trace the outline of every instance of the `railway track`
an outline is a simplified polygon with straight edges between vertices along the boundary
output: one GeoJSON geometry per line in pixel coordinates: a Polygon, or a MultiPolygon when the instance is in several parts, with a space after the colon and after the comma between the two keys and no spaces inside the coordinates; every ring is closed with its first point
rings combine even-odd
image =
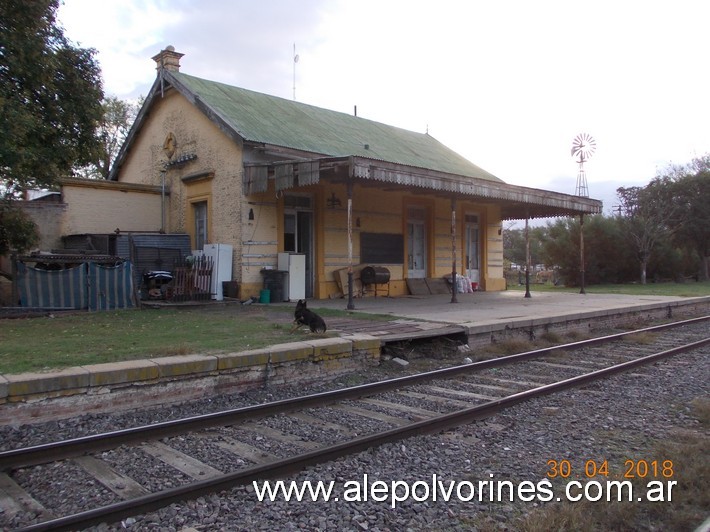
{"type": "Polygon", "coordinates": [[[0,461],[0,521],[24,513],[35,517],[19,525],[26,530],[74,530],[155,510],[174,502],[224,490],[256,480],[280,476],[376,446],[421,434],[433,433],[489,416],[518,403],[637,368],[710,343],[706,317],[607,336],[381,382],[86,437],[2,452],[0,461]],[[59,497],[48,497],[41,487],[50,485],[61,491],[59,497]],[[50,503],[58,498],[63,502],[57,508],[50,503]]]}

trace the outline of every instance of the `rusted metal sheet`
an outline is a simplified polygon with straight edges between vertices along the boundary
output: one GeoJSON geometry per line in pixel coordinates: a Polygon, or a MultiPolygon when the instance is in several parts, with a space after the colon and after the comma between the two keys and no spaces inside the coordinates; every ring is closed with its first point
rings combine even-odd
{"type": "MultiPolygon", "coordinates": [[[[510,202],[511,206],[524,205],[535,205],[551,208],[550,216],[562,214],[555,211],[560,209],[574,213],[594,214],[601,212],[601,201],[579,197],[555,192],[490,182],[473,178],[450,176],[443,174],[438,176],[431,172],[420,173],[415,170],[408,172],[398,168],[389,168],[381,166],[363,164],[355,161],[354,177],[375,180],[407,187],[423,188],[438,192],[510,202]]],[[[518,216],[524,217],[522,210],[518,216]]]]}
{"type": "Polygon", "coordinates": [[[265,192],[268,188],[268,166],[264,165],[246,165],[244,172],[244,183],[243,181],[245,195],[248,195],[265,192]]]}
{"type": "Polygon", "coordinates": [[[320,169],[319,160],[314,161],[300,162],[297,167],[298,171],[298,184],[304,186],[318,184],[320,179],[320,169]]]}
{"type": "Polygon", "coordinates": [[[277,191],[286,189],[293,188],[294,184],[294,165],[290,163],[285,164],[278,164],[274,166],[274,172],[276,189],[277,191]]]}
{"type": "Polygon", "coordinates": [[[500,206],[502,219],[516,219],[575,215],[601,213],[602,203],[597,200],[550,191],[519,186],[441,172],[359,157],[323,158],[295,163],[276,162],[259,166],[247,166],[253,174],[255,168],[262,168],[260,176],[268,175],[268,166],[273,168],[277,190],[320,183],[321,170],[325,171],[340,167],[349,169],[348,174],[355,180],[385,183],[406,188],[430,190],[433,195],[458,196],[487,200],[500,206]]]}

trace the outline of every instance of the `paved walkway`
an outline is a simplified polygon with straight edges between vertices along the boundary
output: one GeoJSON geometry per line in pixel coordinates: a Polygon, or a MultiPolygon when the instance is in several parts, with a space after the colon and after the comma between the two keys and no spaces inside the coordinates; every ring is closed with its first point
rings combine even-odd
{"type": "MultiPolygon", "coordinates": [[[[355,313],[392,315],[404,318],[387,326],[377,321],[363,327],[371,330],[356,330],[379,337],[400,336],[406,337],[423,336],[436,336],[458,331],[472,333],[509,327],[513,328],[567,320],[601,317],[627,310],[640,311],[661,307],[678,305],[693,300],[703,301],[710,307],[710,296],[703,298],[689,298],[662,296],[631,296],[627,295],[533,292],[531,298],[525,298],[523,291],[504,291],[500,292],[478,292],[470,294],[457,294],[458,303],[451,303],[451,295],[410,296],[394,297],[371,297],[354,299],[355,313]]],[[[348,304],[346,299],[320,300],[309,302],[309,308],[328,308],[344,310],[348,304]]],[[[329,329],[341,330],[347,334],[352,326],[347,319],[329,319],[329,329]]]]}

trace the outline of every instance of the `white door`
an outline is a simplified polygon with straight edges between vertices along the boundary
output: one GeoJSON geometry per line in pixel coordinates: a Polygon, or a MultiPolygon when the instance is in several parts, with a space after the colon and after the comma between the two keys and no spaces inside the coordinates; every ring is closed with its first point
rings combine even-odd
{"type": "Polygon", "coordinates": [[[480,283],[480,232],[478,220],[478,215],[470,214],[465,214],[465,260],[466,276],[473,282],[480,283]]]}
{"type": "Polygon", "coordinates": [[[310,196],[300,195],[285,195],[284,200],[285,209],[284,216],[284,252],[299,253],[305,256],[304,272],[305,286],[305,298],[313,298],[314,290],[314,239],[312,201],[310,196]]]}
{"type": "Polygon", "coordinates": [[[407,233],[408,267],[408,278],[426,278],[426,267],[427,258],[426,253],[426,228],[425,219],[426,213],[423,208],[411,207],[408,210],[407,233]]]}
{"type": "Polygon", "coordinates": [[[306,273],[306,255],[302,254],[290,254],[289,259],[289,278],[288,301],[295,301],[306,298],[306,282],[307,278],[306,273]]]}

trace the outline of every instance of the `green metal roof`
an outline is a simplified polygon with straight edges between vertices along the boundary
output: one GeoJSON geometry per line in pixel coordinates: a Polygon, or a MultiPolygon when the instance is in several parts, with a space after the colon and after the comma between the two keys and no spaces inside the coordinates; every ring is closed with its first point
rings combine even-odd
{"type": "Polygon", "coordinates": [[[227,126],[245,140],[315,153],[332,157],[355,156],[497,182],[503,181],[480,168],[427,134],[418,133],[387,125],[359,117],[199,78],[178,72],[165,72],[165,78],[188,98],[203,104],[227,126]]]}

